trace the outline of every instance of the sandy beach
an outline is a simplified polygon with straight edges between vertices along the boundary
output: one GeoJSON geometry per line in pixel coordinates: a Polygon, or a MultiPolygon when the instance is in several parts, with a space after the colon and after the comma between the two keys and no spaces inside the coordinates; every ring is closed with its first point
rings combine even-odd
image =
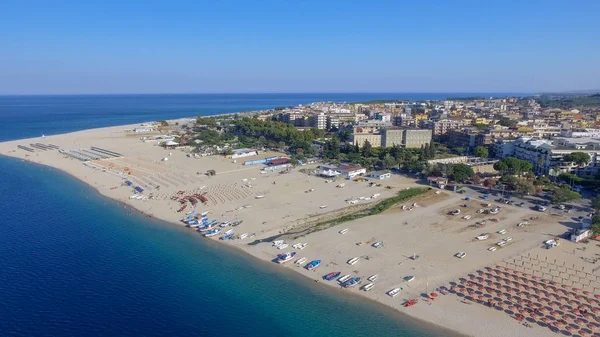
{"type": "MultiPolygon", "coordinates": [[[[332,272],[361,277],[361,286],[343,290],[374,300],[419,319],[471,336],[584,336],[588,329],[591,336],[597,336],[598,315],[576,317],[555,330],[556,320],[546,323],[527,315],[523,322],[516,321],[511,300],[484,288],[504,288],[506,281],[494,279],[517,275],[534,291],[553,282],[578,294],[563,294],[569,312],[588,306],[590,314],[599,304],[589,300],[600,296],[599,258],[600,248],[596,243],[576,244],[562,240],[560,246],[549,250],[541,248],[543,241],[565,233],[567,217],[540,213],[528,209],[504,205],[498,214],[476,213],[480,209],[490,209],[482,199],[464,200],[464,196],[447,191],[430,190],[406,203],[413,210],[402,210],[402,204],[380,214],[358,219],[315,232],[313,225],[367,208],[407,188],[425,187],[411,178],[395,175],[370,187],[369,183],[344,180],[330,181],[310,174],[315,165],[298,166],[286,174],[262,171],[263,165],[243,165],[244,161],[282,155],[274,152],[264,152],[257,156],[233,160],[218,156],[195,158],[183,149],[166,150],[152,142],[141,141],[143,134],[128,132],[139,124],[88,130],[66,134],[0,143],[0,154],[57,168],[89,184],[104,195],[131,206],[148,215],[178,225],[185,225],[179,220],[189,212],[209,212],[208,217],[220,221],[243,221],[234,229],[236,234],[248,234],[245,239],[219,241],[217,236],[206,239],[235,247],[262,260],[273,261],[279,253],[297,251],[295,259],[278,267],[291,269],[316,281],[339,288],[339,282],[323,280],[323,275],[332,272]],[[318,269],[310,271],[295,263],[300,258],[323,260],[318,269]],[[207,200],[205,204],[180,203],[182,196],[203,195],[207,200]],[[491,252],[487,249],[508,236],[512,238],[505,246],[491,252]],[[374,287],[368,292],[360,289],[376,273],[374,287]],[[132,186],[142,187],[144,198],[135,200],[132,186]],[[271,240],[285,240],[288,248],[276,249],[271,240]],[[511,303],[488,305],[488,299],[498,297],[511,303]],[[402,304],[409,299],[418,299],[417,305],[405,308],[402,304]],[[403,290],[393,298],[385,293],[397,287],[403,290]],[[305,249],[292,249],[293,244],[307,243],[305,249]],[[488,239],[479,240],[475,237],[488,232],[488,239]],[[461,215],[449,215],[455,209],[461,209],[461,215]],[[458,252],[466,253],[463,259],[455,257],[458,252]],[[215,176],[205,175],[208,170],[215,170],[215,176]],[[568,325],[582,327],[572,332],[568,325]],[[353,265],[347,262],[354,258],[360,258],[353,265]],[[527,219],[531,224],[518,228],[527,219]],[[372,245],[377,242],[383,242],[378,249],[372,245]],[[414,276],[410,283],[403,279],[414,276]],[[347,200],[359,200],[351,205],[347,200]],[[503,228],[507,234],[497,234],[503,228]],[[435,292],[435,299],[427,299],[435,292]]],[[[546,296],[542,295],[526,304],[514,302],[517,311],[527,310],[546,296]]],[[[559,316],[560,305],[556,305],[554,314],[559,316]]]]}

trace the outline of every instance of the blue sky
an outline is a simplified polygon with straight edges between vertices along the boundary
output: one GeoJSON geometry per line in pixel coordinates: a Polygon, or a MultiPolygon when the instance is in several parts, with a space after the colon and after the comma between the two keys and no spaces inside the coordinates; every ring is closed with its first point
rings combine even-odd
{"type": "Polygon", "coordinates": [[[600,24],[596,16],[600,11],[600,0],[447,1],[314,1],[304,0],[252,1],[123,1],[83,1],[59,4],[55,1],[3,0],[0,5],[0,94],[127,93],[296,92],[529,92],[592,89],[600,89],[600,24]]]}

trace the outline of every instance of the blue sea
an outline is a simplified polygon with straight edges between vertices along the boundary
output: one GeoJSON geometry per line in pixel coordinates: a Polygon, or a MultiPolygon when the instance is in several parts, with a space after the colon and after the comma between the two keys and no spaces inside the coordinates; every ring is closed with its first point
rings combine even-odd
{"type": "MultiPolygon", "coordinates": [[[[308,280],[277,266],[257,260],[235,250],[202,238],[192,231],[151,219],[100,195],[83,183],[55,169],[0,156],[0,336],[318,336],[453,336],[449,332],[423,324],[379,305],[308,280]]],[[[351,100],[378,99],[395,95],[237,95],[125,96],[0,97],[0,138],[6,140],[119,124],[203,114],[211,114],[297,104],[320,100],[351,100]]]]}

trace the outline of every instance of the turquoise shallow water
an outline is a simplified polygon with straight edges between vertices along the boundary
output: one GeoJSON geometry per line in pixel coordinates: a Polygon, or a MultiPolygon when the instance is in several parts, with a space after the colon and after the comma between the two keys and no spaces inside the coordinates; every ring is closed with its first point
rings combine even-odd
{"type": "Polygon", "coordinates": [[[0,311],[0,336],[324,336],[449,336],[443,332],[418,325],[414,321],[384,309],[379,305],[344,295],[255,259],[204,239],[192,231],[150,219],[100,195],[86,185],[63,173],[50,168],[0,156],[0,171],[3,172],[0,197],[0,297],[3,307],[0,311]]]}

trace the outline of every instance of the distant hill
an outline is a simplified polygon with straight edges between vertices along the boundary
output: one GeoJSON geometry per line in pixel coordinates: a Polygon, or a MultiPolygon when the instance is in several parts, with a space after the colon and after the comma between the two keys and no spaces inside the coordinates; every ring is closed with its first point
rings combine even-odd
{"type": "Polygon", "coordinates": [[[536,97],[536,101],[543,107],[552,108],[568,109],[579,108],[600,107],[600,93],[598,92],[592,94],[577,94],[573,93],[567,94],[568,93],[558,94],[544,94],[536,97]]]}

